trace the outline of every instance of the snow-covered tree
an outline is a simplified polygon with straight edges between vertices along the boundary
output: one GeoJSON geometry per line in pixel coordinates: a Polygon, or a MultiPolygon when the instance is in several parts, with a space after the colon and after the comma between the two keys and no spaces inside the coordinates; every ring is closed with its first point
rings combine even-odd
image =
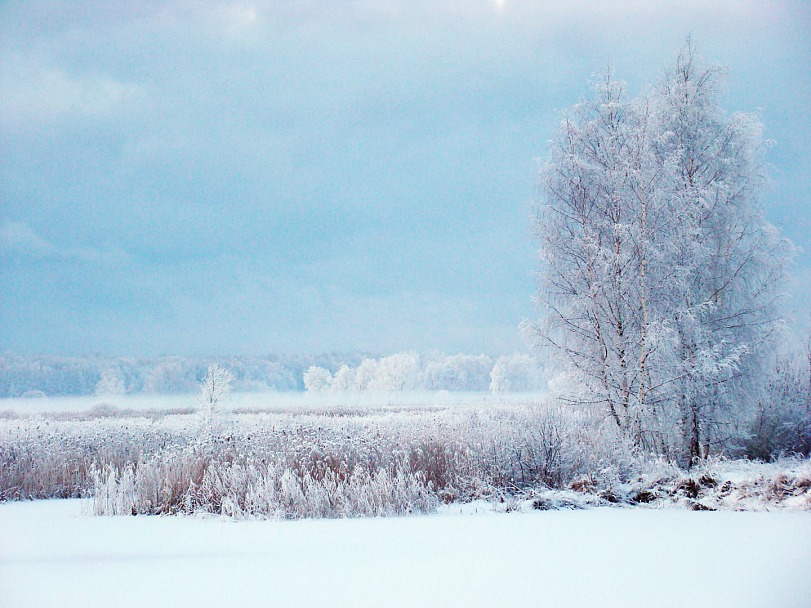
{"type": "Polygon", "coordinates": [[[525,354],[516,353],[509,356],[502,356],[497,359],[491,370],[489,388],[492,393],[538,391],[546,388],[547,384],[544,371],[535,358],[525,354]]]}
{"type": "Polygon", "coordinates": [[[120,371],[114,368],[109,368],[103,371],[101,377],[96,385],[94,393],[98,396],[114,396],[124,394],[126,390],[124,379],[120,371]]]}
{"type": "Polygon", "coordinates": [[[439,357],[434,360],[426,360],[420,382],[421,388],[428,390],[482,391],[488,389],[490,381],[490,372],[494,364],[490,357],[483,355],[458,355],[439,357]]]}
{"type": "Polygon", "coordinates": [[[785,345],[775,358],[768,372],[764,370],[767,381],[765,396],[756,411],[756,415],[751,423],[750,433],[745,445],[745,453],[748,457],[768,460],[788,454],[796,454],[807,456],[811,453],[811,342],[807,342],[801,347],[785,345]]]}
{"type": "Polygon", "coordinates": [[[380,359],[377,363],[375,376],[369,385],[369,390],[388,392],[397,392],[415,389],[420,364],[419,357],[412,353],[398,353],[380,359]]]}
{"type": "Polygon", "coordinates": [[[332,389],[338,391],[344,391],[353,392],[358,390],[357,381],[357,373],[356,369],[344,364],[338,370],[332,379],[332,389]]]}
{"type": "Polygon", "coordinates": [[[156,394],[184,392],[193,392],[197,383],[195,371],[188,366],[186,360],[180,357],[165,357],[155,362],[143,379],[143,392],[156,394]]]}
{"type": "Polygon", "coordinates": [[[222,406],[229,398],[231,394],[234,377],[231,372],[217,364],[213,364],[209,366],[206,374],[200,382],[200,392],[198,398],[201,413],[203,420],[210,424],[219,416],[222,414],[221,410],[222,406]]]}
{"type": "Polygon", "coordinates": [[[358,366],[356,371],[355,378],[357,389],[361,391],[368,390],[372,387],[377,375],[377,371],[378,363],[376,359],[364,358],[358,366]]]}
{"type": "Polygon", "coordinates": [[[312,366],[304,372],[303,378],[305,389],[309,392],[323,392],[329,390],[332,386],[333,378],[329,370],[318,366],[312,366]]]}
{"type": "Polygon", "coordinates": [[[534,329],[579,379],[584,392],[571,398],[580,401],[594,401],[604,404],[608,414],[620,428],[642,439],[640,420],[647,395],[648,357],[653,321],[648,310],[652,232],[649,224],[663,224],[653,217],[662,205],[655,195],[664,176],[649,163],[650,107],[646,98],[630,104],[624,97],[624,86],[608,72],[594,84],[595,97],[576,105],[563,120],[542,174],[546,200],[537,217],[536,232],[541,242],[541,253],[544,266],[539,300],[546,306],[546,317],[534,329]]]}
{"type": "Polygon", "coordinates": [[[545,200],[539,209],[536,226],[543,264],[539,301],[544,307],[545,317],[532,329],[560,359],[583,388],[572,400],[603,404],[607,415],[639,446],[675,453],[689,462],[734,436],[736,416],[759,390],[758,366],[779,323],[775,303],[782,294],[784,273],[792,248],[764,218],[760,199],[765,177],[760,122],[751,114],[726,115],[718,105],[723,69],[704,66],[688,42],[660,84],[636,99],[626,100],[623,87],[609,71],[595,83],[595,96],[575,106],[563,119],[541,174],[545,200]]]}

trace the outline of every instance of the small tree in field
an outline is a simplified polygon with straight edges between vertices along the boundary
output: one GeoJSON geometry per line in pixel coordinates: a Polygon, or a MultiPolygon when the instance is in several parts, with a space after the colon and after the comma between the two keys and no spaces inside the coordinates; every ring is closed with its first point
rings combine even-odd
{"type": "Polygon", "coordinates": [[[785,270],[792,253],[791,245],[764,218],[760,199],[765,177],[760,122],[751,114],[726,115],[718,104],[724,70],[704,65],[688,42],[660,83],[636,99],[626,100],[623,86],[609,71],[595,83],[595,97],[577,104],[563,119],[541,175],[545,198],[535,222],[543,266],[539,299],[546,316],[531,329],[557,357],[583,390],[570,397],[576,402],[601,404],[610,420],[640,447],[668,453],[688,462],[732,443],[740,420],[757,400],[763,375],[759,369],[780,323],[775,303],[783,294],[785,270]]]}
{"type": "Polygon", "coordinates": [[[231,394],[234,377],[232,373],[217,364],[213,364],[209,366],[206,374],[200,383],[200,393],[198,397],[198,401],[200,405],[200,412],[205,423],[210,426],[221,414],[221,407],[229,398],[231,394]]]}

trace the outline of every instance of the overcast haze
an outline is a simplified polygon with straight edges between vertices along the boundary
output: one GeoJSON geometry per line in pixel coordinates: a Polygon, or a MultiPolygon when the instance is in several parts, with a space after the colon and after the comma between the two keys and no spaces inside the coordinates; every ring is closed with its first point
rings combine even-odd
{"type": "Polygon", "coordinates": [[[804,308],[811,291],[811,144],[811,10],[806,2],[582,2],[455,1],[437,8],[430,2],[68,2],[7,2],[0,5],[0,242],[2,248],[0,352],[127,355],[430,350],[498,353],[526,348],[516,326],[532,315],[537,260],[528,220],[537,191],[536,159],[544,156],[560,111],[588,93],[588,79],[610,61],[633,95],[660,76],[689,32],[704,58],[730,68],[724,107],[729,111],[759,110],[770,140],[773,186],[765,201],[769,216],[804,251],[795,268],[795,308],[804,308]]]}

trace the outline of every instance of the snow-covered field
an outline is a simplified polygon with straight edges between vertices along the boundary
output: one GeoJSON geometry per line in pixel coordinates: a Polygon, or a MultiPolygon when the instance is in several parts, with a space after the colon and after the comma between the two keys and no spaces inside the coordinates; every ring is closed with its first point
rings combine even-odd
{"type": "MultiPolygon", "coordinates": [[[[429,391],[373,392],[327,392],[323,393],[266,391],[237,393],[232,395],[227,405],[227,409],[282,411],[348,407],[377,408],[398,408],[421,409],[436,407],[454,407],[468,405],[524,403],[540,400],[545,393],[509,393],[429,391]]],[[[164,410],[198,408],[197,394],[156,395],[144,394],[125,395],[40,397],[36,398],[0,398],[0,413],[9,412],[19,415],[24,415],[51,412],[55,413],[86,412],[100,406],[110,406],[123,410],[164,410]]]]}
{"type": "Polygon", "coordinates": [[[500,606],[809,607],[811,595],[811,512],[767,513],[605,508],[517,513],[495,513],[485,505],[451,506],[434,515],[342,520],[248,521],[187,517],[93,517],[86,514],[87,502],[73,499],[0,504],[0,605],[4,608],[48,607],[209,606],[500,606]]]}

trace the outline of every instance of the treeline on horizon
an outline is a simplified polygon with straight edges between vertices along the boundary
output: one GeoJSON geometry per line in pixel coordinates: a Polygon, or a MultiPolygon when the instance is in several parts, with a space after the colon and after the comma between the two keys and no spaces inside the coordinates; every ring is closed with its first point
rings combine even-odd
{"type": "Polygon", "coordinates": [[[196,392],[210,364],[218,363],[234,375],[233,389],[238,392],[282,391],[306,391],[305,374],[315,368],[342,378],[347,370],[366,370],[368,382],[357,385],[356,390],[376,390],[523,391],[545,389],[547,378],[537,359],[525,354],[496,357],[485,355],[459,355],[399,353],[387,356],[377,356],[367,353],[327,353],[315,355],[286,355],[211,357],[166,356],[151,358],[94,356],[72,357],[45,355],[19,355],[8,353],[0,355],[0,398],[142,394],[184,394],[196,392]]]}

